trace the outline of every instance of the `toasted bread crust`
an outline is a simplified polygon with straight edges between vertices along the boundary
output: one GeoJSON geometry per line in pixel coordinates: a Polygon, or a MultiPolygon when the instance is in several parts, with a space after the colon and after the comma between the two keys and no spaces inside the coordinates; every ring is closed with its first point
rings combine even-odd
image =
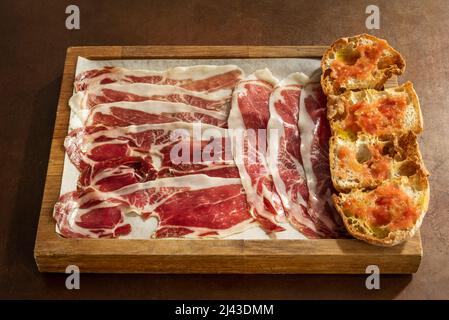
{"type": "MultiPolygon", "coordinates": [[[[400,230],[390,231],[387,236],[381,238],[370,235],[365,228],[362,230],[366,232],[362,232],[356,228],[354,226],[350,221],[351,219],[358,220],[353,217],[347,216],[343,210],[344,194],[337,195],[333,194],[333,201],[335,206],[343,221],[345,226],[350,234],[356,238],[367,242],[374,245],[383,246],[393,246],[412,238],[421,225],[424,217],[428,209],[430,195],[430,191],[427,171],[424,169],[417,172],[415,176],[407,178],[411,180],[415,187],[419,188],[423,193],[423,197],[422,202],[419,207],[420,211],[420,215],[412,228],[400,230]]],[[[352,192],[364,192],[361,190],[355,190],[352,192]]]]}
{"type": "MultiPolygon", "coordinates": [[[[322,73],[321,86],[328,99],[328,118],[330,122],[332,134],[329,153],[331,176],[333,184],[339,194],[333,194],[333,202],[349,233],[356,238],[375,245],[384,246],[393,246],[411,238],[420,227],[428,208],[430,192],[428,178],[429,174],[423,163],[416,136],[423,131],[423,119],[418,97],[411,82],[396,87],[383,90],[384,83],[393,75],[401,75],[405,69],[405,62],[401,55],[385,41],[365,33],[354,37],[342,38],[335,41],[325,53],[321,62],[322,73]],[[348,197],[361,202],[362,206],[369,206],[367,195],[386,183],[387,189],[390,182],[399,185],[406,190],[418,209],[419,215],[412,227],[400,229],[389,229],[388,225],[384,226],[370,226],[364,218],[344,213],[343,204],[348,197]],[[393,126],[389,124],[391,120],[385,121],[382,114],[378,114],[376,118],[365,119],[367,114],[376,116],[376,112],[385,112],[379,108],[391,107],[392,100],[388,99],[385,105],[376,105],[352,109],[365,115],[361,118],[353,115],[345,125],[347,106],[362,101],[372,102],[385,97],[401,96],[401,92],[406,94],[405,112],[393,113],[394,116],[400,116],[393,126]],[[380,166],[382,172],[388,171],[388,177],[376,175],[372,176],[370,165],[382,160],[387,166],[380,166]],[[380,126],[372,127],[373,119],[379,119],[380,126]],[[360,66],[368,66],[368,72],[359,72],[360,66]],[[337,155],[340,145],[349,148],[337,155]],[[376,58],[372,59],[365,52],[374,52],[376,58]],[[342,162],[338,156],[351,161],[342,162]],[[367,163],[373,154],[377,157],[367,163]],[[357,64],[353,69],[349,66],[357,64]],[[366,49],[371,45],[376,47],[366,49]]],[[[395,102],[394,106],[405,106],[395,102]]]]}
{"type": "Polygon", "coordinates": [[[338,51],[343,48],[351,48],[353,49],[360,45],[368,42],[371,43],[378,43],[383,40],[367,34],[361,34],[352,37],[342,38],[334,42],[326,51],[321,62],[322,73],[321,80],[321,85],[323,90],[326,95],[336,94],[340,94],[346,90],[352,90],[368,88],[381,90],[385,82],[393,75],[399,75],[403,73],[405,69],[405,61],[399,52],[398,52],[385,41],[388,54],[388,59],[392,61],[380,70],[377,65],[367,79],[353,79],[357,82],[355,85],[351,85],[347,82],[343,84],[342,88],[336,86],[331,75],[331,64],[338,51]]]}
{"type": "Polygon", "coordinates": [[[405,91],[410,95],[408,96],[412,99],[412,103],[415,108],[415,111],[418,117],[418,121],[419,127],[418,125],[417,130],[413,131],[417,134],[418,134],[422,133],[424,129],[424,123],[420,104],[418,96],[416,92],[412,83],[412,82],[408,81],[404,84],[403,84],[405,91]]]}

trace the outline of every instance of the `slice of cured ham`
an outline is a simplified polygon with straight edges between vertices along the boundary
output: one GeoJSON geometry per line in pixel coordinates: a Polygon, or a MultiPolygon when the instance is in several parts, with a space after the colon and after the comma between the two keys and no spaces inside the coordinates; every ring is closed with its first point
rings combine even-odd
{"type": "Polygon", "coordinates": [[[326,103],[326,98],[321,88],[319,81],[319,74],[311,77],[311,81],[303,87],[300,97],[298,125],[299,128],[301,144],[300,148],[303,165],[307,180],[307,184],[309,191],[308,213],[314,222],[320,237],[340,237],[345,235],[344,228],[341,220],[332,203],[331,196],[333,192],[333,188],[330,175],[329,160],[329,149],[330,127],[326,115],[327,110],[326,103]]]}
{"type": "Polygon", "coordinates": [[[232,135],[232,149],[235,161],[239,171],[243,186],[247,195],[247,200],[250,206],[252,215],[258,220],[267,232],[273,232],[285,230],[279,224],[285,219],[281,201],[275,189],[266,160],[266,131],[269,118],[269,96],[278,82],[267,68],[256,72],[237,84],[233,94],[232,105],[228,121],[228,125],[232,135]]]}
{"type": "Polygon", "coordinates": [[[268,163],[276,189],[281,199],[287,217],[290,223],[304,235],[310,238],[316,238],[321,236],[320,230],[317,229],[314,219],[309,214],[307,209],[309,198],[309,194],[306,177],[300,152],[301,139],[298,127],[299,103],[302,86],[309,81],[307,76],[301,73],[295,73],[280,82],[278,86],[272,91],[269,102],[270,116],[268,124],[268,163]]]}
{"type": "Polygon", "coordinates": [[[78,187],[82,188],[91,185],[101,190],[109,190],[118,188],[131,183],[139,182],[163,177],[178,176],[199,173],[217,177],[231,177],[238,178],[238,171],[232,158],[227,130],[208,125],[179,122],[162,124],[152,124],[123,127],[112,127],[94,126],[77,129],[70,132],[65,141],[65,146],[69,158],[81,173],[78,187]]]}
{"type": "Polygon", "coordinates": [[[63,195],[55,206],[54,217],[57,222],[56,231],[65,237],[84,238],[98,238],[107,237],[112,238],[127,235],[132,232],[132,225],[128,222],[129,216],[138,215],[144,220],[155,216],[158,220],[158,226],[155,232],[147,237],[158,238],[185,237],[189,238],[222,237],[238,233],[255,226],[254,221],[248,210],[244,191],[238,178],[220,178],[198,174],[188,176],[159,179],[143,183],[133,184],[112,192],[102,192],[89,188],[79,192],[71,192],[63,195]]]}
{"type": "Polygon", "coordinates": [[[189,105],[179,103],[149,100],[141,102],[118,102],[102,104],[92,107],[84,126],[101,125],[112,127],[158,123],[167,123],[180,121],[187,122],[199,122],[220,127],[227,127],[227,115],[220,112],[207,110],[189,105]]]}
{"type": "Polygon", "coordinates": [[[113,83],[123,84],[134,83],[143,83],[165,85],[175,85],[192,91],[203,92],[225,91],[230,94],[236,83],[241,79],[243,72],[240,68],[234,65],[225,65],[221,66],[211,65],[197,65],[199,66],[179,67],[173,68],[162,71],[146,70],[134,70],[118,67],[106,67],[99,69],[88,70],[77,75],[75,82],[75,89],[77,92],[89,89],[95,86],[113,83]]]}
{"type": "Polygon", "coordinates": [[[221,93],[205,93],[192,91],[178,87],[169,85],[135,84],[122,85],[120,84],[106,84],[108,85],[97,86],[85,91],[78,92],[71,97],[68,104],[81,120],[84,123],[90,113],[90,109],[97,105],[107,103],[124,101],[133,102],[138,102],[150,100],[173,102],[178,102],[207,110],[218,111],[227,114],[229,110],[229,92],[221,93]]]}

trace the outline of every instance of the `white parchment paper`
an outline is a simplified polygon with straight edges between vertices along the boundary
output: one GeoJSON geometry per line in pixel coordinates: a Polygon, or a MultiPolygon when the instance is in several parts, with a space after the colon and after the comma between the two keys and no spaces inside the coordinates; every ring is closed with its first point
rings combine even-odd
{"type": "MultiPolygon", "coordinates": [[[[256,70],[266,68],[270,69],[274,76],[281,80],[294,72],[303,72],[309,77],[320,68],[320,59],[291,58],[237,59],[152,59],[130,60],[90,60],[79,56],[77,63],[76,70],[76,75],[87,70],[100,68],[106,66],[113,66],[122,67],[130,69],[140,69],[163,70],[173,67],[181,66],[204,65],[217,65],[234,64],[238,66],[248,75],[256,70]]],[[[125,216],[126,222],[130,223],[132,227],[132,231],[129,235],[121,237],[120,239],[148,239],[157,227],[157,218],[151,218],[145,221],[138,216],[131,216],[125,216]]],[[[79,173],[70,161],[66,154],[65,158],[61,188],[61,194],[75,190],[79,173]]],[[[270,239],[266,233],[257,226],[249,230],[230,236],[224,239],[270,239]]],[[[302,234],[297,231],[288,224],[282,226],[287,230],[276,234],[276,239],[306,239],[302,234]]],[[[69,130],[80,127],[81,123],[74,113],[70,113],[69,130]]]]}

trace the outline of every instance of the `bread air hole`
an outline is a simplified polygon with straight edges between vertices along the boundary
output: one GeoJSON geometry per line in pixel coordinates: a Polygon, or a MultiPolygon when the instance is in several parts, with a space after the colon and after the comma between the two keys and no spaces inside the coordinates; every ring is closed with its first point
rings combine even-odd
{"type": "Polygon", "coordinates": [[[402,176],[407,176],[409,177],[414,175],[418,172],[419,168],[419,167],[415,162],[411,161],[406,161],[400,166],[399,170],[399,174],[402,176]]]}
{"type": "Polygon", "coordinates": [[[337,60],[342,62],[347,65],[354,65],[361,56],[359,51],[349,47],[345,47],[337,51],[336,56],[337,60]]]}
{"type": "Polygon", "coordinates": [[[356,155],[356,158],[359,163],[363,163],[368,161],[370,160],[372,156],[371,152],[366,144],[362,144],[358,146],[358,147],[356,155]]]}
{"type": "Polygon", "coordinates": [[[387,156],[394,157],[395,151],[395,147],[393,142],[391,141],[387,141],[382,148],[381,154],[384,156],[389,155],[387,156]]]}

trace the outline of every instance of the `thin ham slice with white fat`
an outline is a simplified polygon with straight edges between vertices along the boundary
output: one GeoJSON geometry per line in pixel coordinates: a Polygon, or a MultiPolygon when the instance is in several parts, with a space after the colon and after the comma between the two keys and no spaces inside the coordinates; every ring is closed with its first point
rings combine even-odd
{"type": "Polygon", "coordinates": [[[227,127],[227,116],[225,113],[203,109],[182,103],[149,100],[141,102],[116,102],[97,105],[92,108],[84,125],[87,126],[98,125],[124,127],[124,126],[135,125],[161,123],[167,123],[180,121],[187,122],[199,122],[220,127],[227,127]]]}
{"type": "Polygon", "coordinates": [[[232,105],[228,121],[231,136],[233,156],[239,171],[242,182],[252,214],[267,232],[275,232],[284,230],[280,223],[284,221],[284,214],[281,200],[275,189],[266,160],[266,131],[269,118],[269,96],[278,82],[268,69],[257,71],[237,84],[233,94],[232,105]]]}
{"type": "Polygon", "coordinates": [[[298,125],[300,133],[301,144],[300,149],[309,192],[308,212],[315,224],[316,228],[319,232],[320,237],[327,238],[341,237],[346,235],[345,229],[341,220],[332,203],[331,196],[333,192],[333,188],[330,174],[329,159],[329,149],[330,127],[326,116],[327,108],[326,98],[321,88],[319,81],[319,74],[315,74],[311,79],[303,88],[300,96],[298,125]]]}
{"type": "Polygon", "coordinates": [[[134,70],[118,67],[106,67],[99,69],[88,70],[77,75],[75,82],[75,88],[76,92],[86,90],[95,86],[113,83],[123,84],[134,83],[143,83],[165,85],[175,85],[191,91],[204,92],[210,92],[223,91],[230,94],[236,83],[240,80],[243,75],[243,71],[238,67],[234,65],[225,65],[221,66],[213,65],[197,65],[199,66],[177,67],[161,71],[149,70],[134,70]]]}
{"type": "Polygon", "coordinates": [[[309,81],[307,76],[301,73],[295,73],[290,75],[285,79],[281,81],[277,87],[271,93],[269,102],[270,116],[268,124],[268,163],[276,189],[282,201],[286,216],[291,224],[304,235],[309,238],[319,238],[321,234],[315,223],[314,219],[309,215],[307,208],[308,207],[309,195],[306,178],[303,167],[303,163],[300,152],[301,139],[298,127],[299,106],[299,102],[302,86],[309,81]]]}
{"type": "Polygon", "coordinates": [[[132,225],[129,221],[130,217],[137,215],[144,220],[154,217],[158,219],[157,229],[152,234],[148,234],[146,238],[203,238],[207,237],[220,238],[244,231],[255,226],[253,217],[249,214],[244,191],[238,178],[220,178],[198,174],[188,176],[159,179],[143,183],[136,183],[111,192],[100,192],[94,189],[86,189],[80,192],[71,192],[63,195],[55,206],[54,217],[57,222],[56,229],[58,233],[65,237],[74,238],[112,238],[129,235],[132,231],[132,225]]]}
{"type": "Polygon", "coordinates": [[[207,93],[191,91],[180,87],[169,85],[138,84],[109,84],[100,86],[96,86],[88,90],[79,92],[73,95],[69,101],[69,105],[79,118],[84,123],[89,115],[91,109],[95,106],[100,104],[123,101],[134,102],[138,102],[151,100],[173,102],[178,102],[207,110],[212,110],[227,114],[229,110],[229,92],[219,93],[207,93]]]}
{"type": "Polygon", "coordinates": [[[101,190],[111,190],[127,184],[164,177],[177,176],[200,173],[217,177],[238,177],[238,171],[233,161],[230,149],[230,141],[227,130],[210,125],[179,122],[160,124],[151,124],[123,127],[112,127],[94,126],[77,129],[70,132],[65,141],[65,146],[69,158],[81,173],[79,181],[80,188],[92,185],[101,190]]]}

